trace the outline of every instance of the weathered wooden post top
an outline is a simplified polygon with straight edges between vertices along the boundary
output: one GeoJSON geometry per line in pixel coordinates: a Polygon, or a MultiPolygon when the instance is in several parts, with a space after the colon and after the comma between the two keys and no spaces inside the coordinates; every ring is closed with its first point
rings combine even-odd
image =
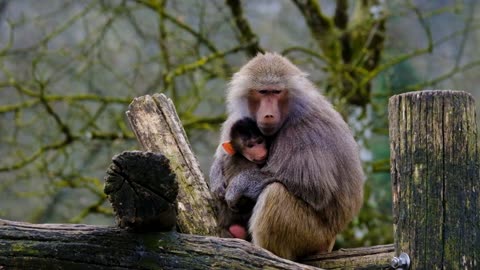
{"type": "Polygon", "coordinates": [[[480,186],[476,120],[474,99],[467,93],[459,91],[422,91],[402,94],[390,98],[389,107],[391,162],[391,176],[393,192],[393,206],[395,248],[397,256],[401,252],[407,253],[411,260],[411,269],[478,269],[480,265],[479,194],[480,186]]]}

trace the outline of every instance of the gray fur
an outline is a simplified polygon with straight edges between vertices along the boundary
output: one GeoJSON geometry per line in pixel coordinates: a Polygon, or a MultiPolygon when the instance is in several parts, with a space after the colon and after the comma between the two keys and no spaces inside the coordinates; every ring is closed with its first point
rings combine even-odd
{"type": "Polygon", "coordinates": [[[266,185],[270,183],[274,180],[269,173],[260,171],[256,164],[247,160],[240,155],[231,156],[225,155],[220,159],[216,160],[217,162],[211,168],[210,175],[210,179],[220,180],[212,184],[212,180],[210,187],[215,197],[221,200],[225,200],[227,204],[233,208],[239,200],[243,197],[256,201],[259,195],[266,185]]]}
{"type": "Polygon", "coordinates": [[[227,155],[223,152],[222,155],[218,157],[216,157],[210,169],[209,180],[209,186],[212,193],[216,199],[224,199],[226,191],[227,183],[226,179],[222,171],[223,171],[224,165],[224,159],[227,155]]]}
{"type": "Polygon", "coordinates": [[[357,193],[362,190],[363,173],[356,144],[348,127],[339,114],[319,95],[313,102],[318,105],[300,113],[293,109],[286,121],[271,144],[268,161],[261,171],[272,173],[277,180],[285,185],[288,191],[301,198],[318,211],[325,207],[333,198],[337,198],[336,193],[345,192],[357,193]]]}
{"type": "MultiPolygon", "coordinates": [[[[232,237],[229,231],[229,227],[234,224],[242,226],[247,230],[253,207],[258,197],[263,190],[270,182],[267,174],[260,171],[255,163],[249,161],[239,154],[231,156],[225,154],[215,160],[210,172],[210,179],[215,179],[215,182],[210,181],[210,188],[214,196],[214,202],[218,217],[219,232],[221,237],[232,237]],[[225,190],[228,185],[228,192],[225,190]]],[[[250,235],[248,235],[246,240],[250,240],[250,235]]]]}
{"type": "Polygon", "coordinates": [[[274,181],[274,178],[269,178],[269,174],[261,171],[256,168],[257,167],[253,167],[247,170],[243,170],[239,173],[230,179],[226,192],[225,199],[230,208],[234,208],[242,197],[244,197],[256,201],[258,197],[265,187],[269,184],[274,181]]]}
{"type": "MultiPolygon", "coordinates": [[[[228,140],[228,132],[235,121],[244,117],[256,118],[248,110],[248,90],[259,89],[264,85],[274,85],[287,90],[289,97],[289,113],[283,124],[272,140],[266,165],[259,171],[271,176],[278,182],[282,183],[289,192],[308,204],[317,212],[319,217],[335,232],[340,231],[360,209],[363,196],[363,173],[357,145],[347,125],[340,115],[307,78],[305,74],[285,58],[277,54],[268,53],[258,55],[245,65],[233,78],[229,88],[227,99],[228,117],[222,128],[221,142],[228,140]]],[[[218,148],[210,175],[210,183],[213,193],[223,180],[218,168],[222,166],[225,154],[218,148]]],[[[225,194],[229,194],[240,187],[245,187],[250,179],[251,171],[237,168],[239,182],[228,186],[225,194]]]]}
{"type": "MultiPolygon", "coordinates": [[[[262,171],[270,174],[286,186],[288,190],[318,210],[326,206],[335,193],[357,193],[362,190],[364,176],[359,157],[358,148],[347,125],[339,113],[334,110],[332,106],[319,92],[307,78],[305,74],[283,57],[277,54],[268,53],[264,55],[260,54],[244,66],[234,77],[231,83],[227,98],[228,102],[229,116],[222,128],[222,141],[228,140],[228,132],[232,124],[237,120],[244,117],[255,118],[246,109],[246,100],[249,89],[261,88],[262,84],[276,84],[284,88],[288,89],[290,97],[290,113],[283,126],[272,141],[267,162],[262,171]]],[[[216,154],[210,177],[211,186],[218,186],[219,175],[213,172],[215,168],[225,155],[220,148],[216,154]]]]}

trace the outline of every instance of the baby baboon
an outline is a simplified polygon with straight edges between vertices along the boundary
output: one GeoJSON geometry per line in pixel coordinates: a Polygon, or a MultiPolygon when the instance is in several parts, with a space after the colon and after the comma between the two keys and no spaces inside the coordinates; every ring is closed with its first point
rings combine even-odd
{"type": "MultiPolygon", "coordinates": [[[[230,131],[230,140],[226,142],[222,143],[222,147],[229,156],[225,157],[224,186],[227,188],[232,180],[239,171],[262,166],[266,162],[268,151],[267,141],[256,125],[255,121],[249,118],[244,118],[234,123],[230,131]]],[[[250,236],[247,232],[248,226],[248,222],[251,216],[251,212],[255,203],[255,200],[263,186],[261,184],[259,188],[248,188],[252,186],[258,186],[252,178],[253,183],[244,181],[234,181],[236,187],[227,189],[230,191],[226,196],[230,205],[224,199],[220,198],[216,200],[217,211],[219,218],[219,225],[222,237],[232,237],[250,240],[250,236]],[[256,191],[257,194],[251,194],[251,190],[256,191]]],[[[265,180],[261,178],[257,180],[265,180]]]]}

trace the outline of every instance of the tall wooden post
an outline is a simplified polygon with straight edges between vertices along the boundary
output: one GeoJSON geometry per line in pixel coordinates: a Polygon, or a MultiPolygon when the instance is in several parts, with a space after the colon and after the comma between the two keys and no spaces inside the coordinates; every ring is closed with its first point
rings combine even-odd
{"type": "Polygon", "coordinates": [[[390,98],[389,108],[391,162],[391,173],[393,193],[393,204],[395,247],[396,255],[403,251],[411,257],[411,269],[478,269],[480,265],[480,227],[479,210],[480,202],[479,193],[480,189],[479,164],[477,145],[477,127],[475,117],[475,106],[473,98],[467,93],[459,91],[421,91],[402,94],[390,98]]]}

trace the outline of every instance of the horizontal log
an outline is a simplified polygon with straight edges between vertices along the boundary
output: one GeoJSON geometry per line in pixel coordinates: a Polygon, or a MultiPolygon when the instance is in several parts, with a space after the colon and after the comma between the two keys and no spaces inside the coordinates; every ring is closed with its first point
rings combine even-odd
{"type": "Polygon", "coordinates": [[[125,269],[243,269],[259,268],[280,269],[319,269],[314,267],[303,265],[280,258],[265,250],[254,246],[247,241],[236,239],[226,239],[185,234],[175,232],[153,233],[134,233],[118,228],[113,227],[71,224],[33,224],[0,220],[0,268],[11,269],[125,269]]]}
{"type": "Polygon", "coordinates": [[[329,253],[312,256],[300,261],[302,263],[326,269],[355,269],[359,270],[364,269],[390,269],[390,263],[394,255],[394,247],[392,243],[388,245],[380,245],[376,246],[346,249],[342,249],[329,253]]]}
{"type": "MultiPolygon", "coordinates": [[[[278,269],[320,269],[314,267],[282,259],[265,250],[255,246],[243,240],[183,234],[175,232],[143,233],[135,233],[115,227],[74,224],[33,224],[3,220],[0,219],[0,269],[160,269],[255,269],[259,268],[278,269]]],[[[355,249],[343,249],[339,251],[308,258],[303,262],[315,265],[325,265],[327,269],[366,269],[364,265],[370,265],[370,269],[382,269],[383,263],[376,267],[374,262],[378,262],[393,250],[388,246],[355,249]],[[370,263],[364,263],[368,259],[370,263]]]]}

